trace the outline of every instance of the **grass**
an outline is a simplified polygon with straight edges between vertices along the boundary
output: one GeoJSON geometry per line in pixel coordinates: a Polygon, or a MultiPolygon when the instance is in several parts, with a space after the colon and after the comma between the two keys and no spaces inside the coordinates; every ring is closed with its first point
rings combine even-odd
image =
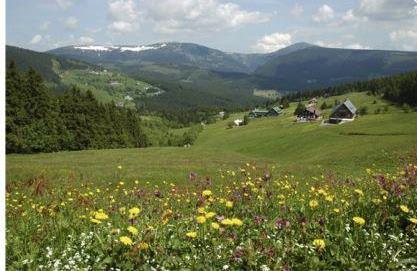
{"type": "MultiPolygon", "coordinates": [[[[213,174],[220,168],[233,167],[247,161],[254,161],[261,164],[275,164],[282,172],[307,176],[324,170],[343,175],[361,175],[366,167],[373,166],[389,170],[395,168],[399,157],[406,154],[417,146],[417,113],[403,113],[398,108],[390,106],[387,114],[370,114],[359,118],[351,123],[333,126],[321,126],[317,123],[294,123],[292,113],[297,104],[291,104],[290,108],[285,110],[284,116],[252,120],[248,126],[230,129],[226,129],[227,122],[242,115],[232,115],[230,119],[207,125],[192,148],[172,147],[138,149],[96,150],[28,155],[7,155],[7,181],[21,180],[41,173],[54,178],[65,179],[67,175],[76,174],[83,178],[97,179],[111,178],[114,167],[120,164],[124,165],[128,178],[143,178],[151,180],[174,180],[180,183],[193,171],[205,175],[213,174]]],[[[384,101],[360,92],[347,95],[356,105],[367,106],[370,112],[375,108],[385,105],[384,101]]],[[[332,102],[336,97],[330,97],[327,102],[332,102]]],[[[323,112],[328,115],[330,109],[323,112]]],[[[342,100],[342,96],[336,98],[342,100]]]]}

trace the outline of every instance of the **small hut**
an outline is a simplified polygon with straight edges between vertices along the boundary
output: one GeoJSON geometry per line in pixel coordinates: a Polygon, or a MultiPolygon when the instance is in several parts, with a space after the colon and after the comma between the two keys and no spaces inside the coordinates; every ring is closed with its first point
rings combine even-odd
{"type": "Polygon", "coordinates": [[[266,116],[270,117],[271,116],[278,116],[282,113],[282,109],[278,106],[274,106],[276,107],[271,108],[266,115],[266,116]]]}
{"type": "Polygon", "coordinates": [[[315,121],[321,119],[322,113],[314,106],[307,106],[301,113],[297,115],[297,120],[298,122],[315,121]]]}
{"type": "Polygon", "coordinates": [[[256,109],[256,108],[250,112],[249,115],[250,118],[256,118],[263,117],[267,116],[267,115],[269,111],[265,109],[256,109]]]}
{"type": "Polygon", "coordinates": [[[335,124],[343,122],[352,121],[355,119],[357,110],[356,108],[351,101],[347,98],[344,102],[335,107],[332,112],[329,119],[329,123],[335,123],[335,124]]]}

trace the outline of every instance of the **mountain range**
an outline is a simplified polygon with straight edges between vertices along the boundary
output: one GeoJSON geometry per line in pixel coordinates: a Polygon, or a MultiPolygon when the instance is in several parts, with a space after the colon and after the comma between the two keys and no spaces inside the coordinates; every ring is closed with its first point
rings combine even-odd
{"type": "MultiPolygon", "coordinates": [[[[170,107],[174,104],[190,106],[203,102],[204,106],[250,106],[263,100],[253,95],[253,89],[276,90],[282,92],[304,90],[332,86],[349,82],[371,79],[410,71],[417,70],[417,52],[411,52],[380,50],[362,50],[329,48],[321,47],[306,43],[297,43],[271,53],[257,54],[230,53],[200,45],[191,43],[168,42],[145,45],[119,45],[115,46],[93,45],[76,45],[57,48],[43,53],[58,61],[69,61],[74,65],[84,65],[88,62],[93,66],[116,71],[124,74],[136,80],[141,80],[166,90],[166,94],[147,100],[149,104],[159,104],[170,107]]],[[[25,58],[14,55],[23,63],[25,58]]],[[[8,59],[11,58],[7,49],[8,59]]]]}
{"type": "MultiPolygon", "coordinates": [[[[165,68],[170,70],[175,69],[180,72],[189,68],[208,70],[225,74],[230,73],[241,73],[246,75],[246,79],[256,87],[280,90],[296,90],[323,87],[354,81],[363,80],[410,71],[417,68],[417,52],[388,51],[380,50],[363,50],[328,48],[321,47],[305,43],[297,43],[277,51],[265,54],[247,54],[229,53],[199,45],[190,43],[178,43],[160,43],[143,46],[70,46],[55,49],[47,52],[55,55],[68,57],[101,65],[114,67],[134,75],[139,73],[156,76],[165,68]]],[[[180,75],[178,79],[187,80],[180,75]]]]}

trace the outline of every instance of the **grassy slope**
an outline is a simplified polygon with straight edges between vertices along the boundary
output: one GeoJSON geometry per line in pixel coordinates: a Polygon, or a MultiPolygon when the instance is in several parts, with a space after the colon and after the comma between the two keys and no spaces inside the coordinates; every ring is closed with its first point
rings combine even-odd
{"type": "Polygon", "coordinates": [[[69,86],[76,85],[82,90],[90,90],[100,102],[122,101],[129,107],[135,107],[134,101],[130,101],[123,99],[127,95],[133,98],[139,98],[147,96],[150,89],[158,90],[151,85],[141,81],[138,81],[124,75],[110,72],[98,74],[94,74],[89,70],[69,70],[61,73],[61,81],[64,85],[69,86]],[[121,84],[117,86],[110,86],[111,81],[119,82],[121,84]]]}
{"type": "MultiPolygon", "coordinates": [[[[195,145],[189,149],[181,148],[158,148],[65,152],[54,154],[22,155],[7,155],[7,180],[25,179],[41,172],[50,178],[66,179],[74,174],[81,179],[93,179],[102,180],[113,177],[119,164],[123,165],[122,176],[127,179],[136,178],[182,182],[191,170],[203,174],[215,175],[220,168],[236,167],[248,161],[256,161],[260,163],[276,164],[284,172],[305,176],[321,172],[323,169],[349,175],[361,175],[366,167],[383,167],[389,169],[396,165],[399,156],[413,149],[417,143],[417,113],[404,114],[391,105],[387,114],[373,115],[375,108],[384,106],[384,102],[378,99],[377,104],[373,104],[374,98],[358,92],[348,96],[357,105],[367,105],[371,114],[357,119],[355,122],[337,126],[321,126],[317,123],[305,124],[294,124],[292,113],[296,105],[292,104],[283,116],[252,121],[248,126],[231,129],[226,129],[226,123],[231,119],[207,126],[198,139],[195,145]],[[349,135],[349,133],[359,133],[362,135],[349,135]]],[[[329,104],[334,101],[333,97],[328,100],[329,104]]]]}

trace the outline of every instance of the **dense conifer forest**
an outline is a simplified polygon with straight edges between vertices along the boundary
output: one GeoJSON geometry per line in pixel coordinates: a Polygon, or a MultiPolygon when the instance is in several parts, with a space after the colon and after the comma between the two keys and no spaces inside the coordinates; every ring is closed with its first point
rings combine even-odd
{"type": "Polygon", "coordinates": [[[6,153],[20,153],[51,152],[63,150],[75,150],[108,148],[141,147],[147,146],[147,139],[142,129],[140,117],[136,111],[117,107],[112,103],[102,104],[95,99],[92,93],[88,91],[84,93],[75,88],[67,89],[63,95],[55,96],[44,86],[42,77],[32,68],[24,73],[19,71],[14,62],[11,62],[7,70],[6,79],[6,153]]]}

